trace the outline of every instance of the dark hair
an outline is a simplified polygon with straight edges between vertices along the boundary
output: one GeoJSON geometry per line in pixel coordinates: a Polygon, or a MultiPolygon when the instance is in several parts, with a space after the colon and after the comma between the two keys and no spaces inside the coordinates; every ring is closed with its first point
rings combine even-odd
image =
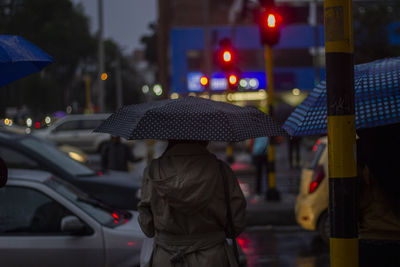
{"type": "Polygon", "coordinates": [[[201,145],[205,147],[209,144],[209,141],[191,140],[168,140],[168,145],[167,150],[177,144],[197,144],[201,145]]]}

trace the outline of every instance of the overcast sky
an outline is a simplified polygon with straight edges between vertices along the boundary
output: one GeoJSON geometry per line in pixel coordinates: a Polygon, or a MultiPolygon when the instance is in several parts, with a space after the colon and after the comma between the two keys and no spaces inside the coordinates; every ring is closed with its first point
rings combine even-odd
{"type": "MultiPolygon", "coordinates": [[[[140,39],[143,34],[149,33],[148,24],[151,22],[155,22],[157,14],[157,7],[156,0],[103,0],[103,13],[104,37],[114,39],[121,47],[125,53],[131,53],[133,50],[141,47],[140,39]]],[[[90,21],[91,31],[94,32],[98,30],[98,0],[71,0],[75,3],[82,3],[86,14],[90,17],[90,21]]]]}

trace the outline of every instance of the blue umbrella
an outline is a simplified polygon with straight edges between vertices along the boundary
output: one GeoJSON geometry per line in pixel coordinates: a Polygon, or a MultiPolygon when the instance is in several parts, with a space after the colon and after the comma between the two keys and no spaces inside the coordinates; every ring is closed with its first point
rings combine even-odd
{"type": "Polygon", "coordinates": [[[39,71],[54,61],[52,58],[39,48],[30,42],[18,36],[6,35],[0,35],[0,86],[4,85],[39,71]]]}
{"type": "MultiPolygon", "coordinates": [[[[356,129],[376,127],[400,122],[400,89],[399,85],[400,73],[400,57],[383,59],[355,66],[355,103],[356,129]]],[[[291,136],[319,135],[323,135],[327,133],[327,111],[326,106],[327,98],[325,82],[321,82],[317,87],[313,89],[307,98],[299,105],[285,122],[283,127],[291,136]]]]}

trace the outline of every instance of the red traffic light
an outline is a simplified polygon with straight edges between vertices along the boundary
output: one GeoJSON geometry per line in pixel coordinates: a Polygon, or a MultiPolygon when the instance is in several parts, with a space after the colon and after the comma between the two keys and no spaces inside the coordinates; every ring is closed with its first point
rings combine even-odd
{"type": "Polygon", "coordinates": [[[263,44],[267,44],[271,46],[277,44],[279,41],[280,30],[280,26],[282,21],[282,17],[279,13],[272,9],[268,9],[266,10],[260,14],[259,23],[259,27],[261,36],[261,43],[263,44]]]}
{"type": "Polygon", "coordinates": [[[264,22],[263,24],[265,28],[270,29],[274,29],[279,27],[281,22],[282,22],[282,18],[278,13],[274,12],[268,12],[264,13],[262,20],[264,22]]]}
{"type": "Polygon", "coordinates": [[[225,38],[219,41],[219,48],[216,52],[216,62],[224,72],[230,72],[233,68],[236,62],[235,53],[235,51],[229,38],[225,38]]]}
{"type": "Polygon", "coordinates": [[[208,85],[209,80],[208,79],[206,76],[202,76],[200,79],[200,83],[203,87],[204,86],[208,85]]]}
{"type": "Polygon", "coordinates": [[[276,19],[274,14],[268,14],[267,17],[266,21],[267,23],[267,27],[272,28],[276,27],[276,19]]]}
{"type": "Polygon", "coordinates": [[[228,75],[227,76],[228,90],[231,91],[236,91],[238,86],[239,81],[239,77],[238,74],[234,73],[232,73],[228,75]]]}
{"type": "Polygon", "coordinates": [[[234,74],[230,74],[232,75],[229,75],[228,79],[228,83],[231,85],[236,85],[238,82],[238,77],[234,74]]]}
{"type": "Polygon", "coordinates": [[[228,62],[227,63],[232,61],[232,52],[228,50],[224,50],[226,51],[223,51],[222,55],[222,59],[224,62],[228,62]]]}

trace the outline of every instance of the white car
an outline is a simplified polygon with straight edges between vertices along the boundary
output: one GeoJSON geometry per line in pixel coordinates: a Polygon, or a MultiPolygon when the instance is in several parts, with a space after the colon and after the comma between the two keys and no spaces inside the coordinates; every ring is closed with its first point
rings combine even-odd
{"type": "Polygon", "coordinates": [[[104,266],[111,267],[133,267],[140,266],[140,252],[145,235],[141,231],[137,221],[138,212],[114,209],[90,198],[67,182],[57,178],[46,172],[29,170],[10,170],[8,182],[5,187],[0,188],[0,257],[2,266],[13,267],[13,266],[70,267],[104,266]]]}
{"type": "Polygon", "coordinates": [[[110,134],[92,132],[99,125],[112,114],[105,113],[103,114],[90,114],[68,115],[58,120],[47,128],[33,131],[32,134],[46,139],[58,145],[68,145],[77,147],[86,152],[100,152],[102,147],[110,138],[110,134]]]}

